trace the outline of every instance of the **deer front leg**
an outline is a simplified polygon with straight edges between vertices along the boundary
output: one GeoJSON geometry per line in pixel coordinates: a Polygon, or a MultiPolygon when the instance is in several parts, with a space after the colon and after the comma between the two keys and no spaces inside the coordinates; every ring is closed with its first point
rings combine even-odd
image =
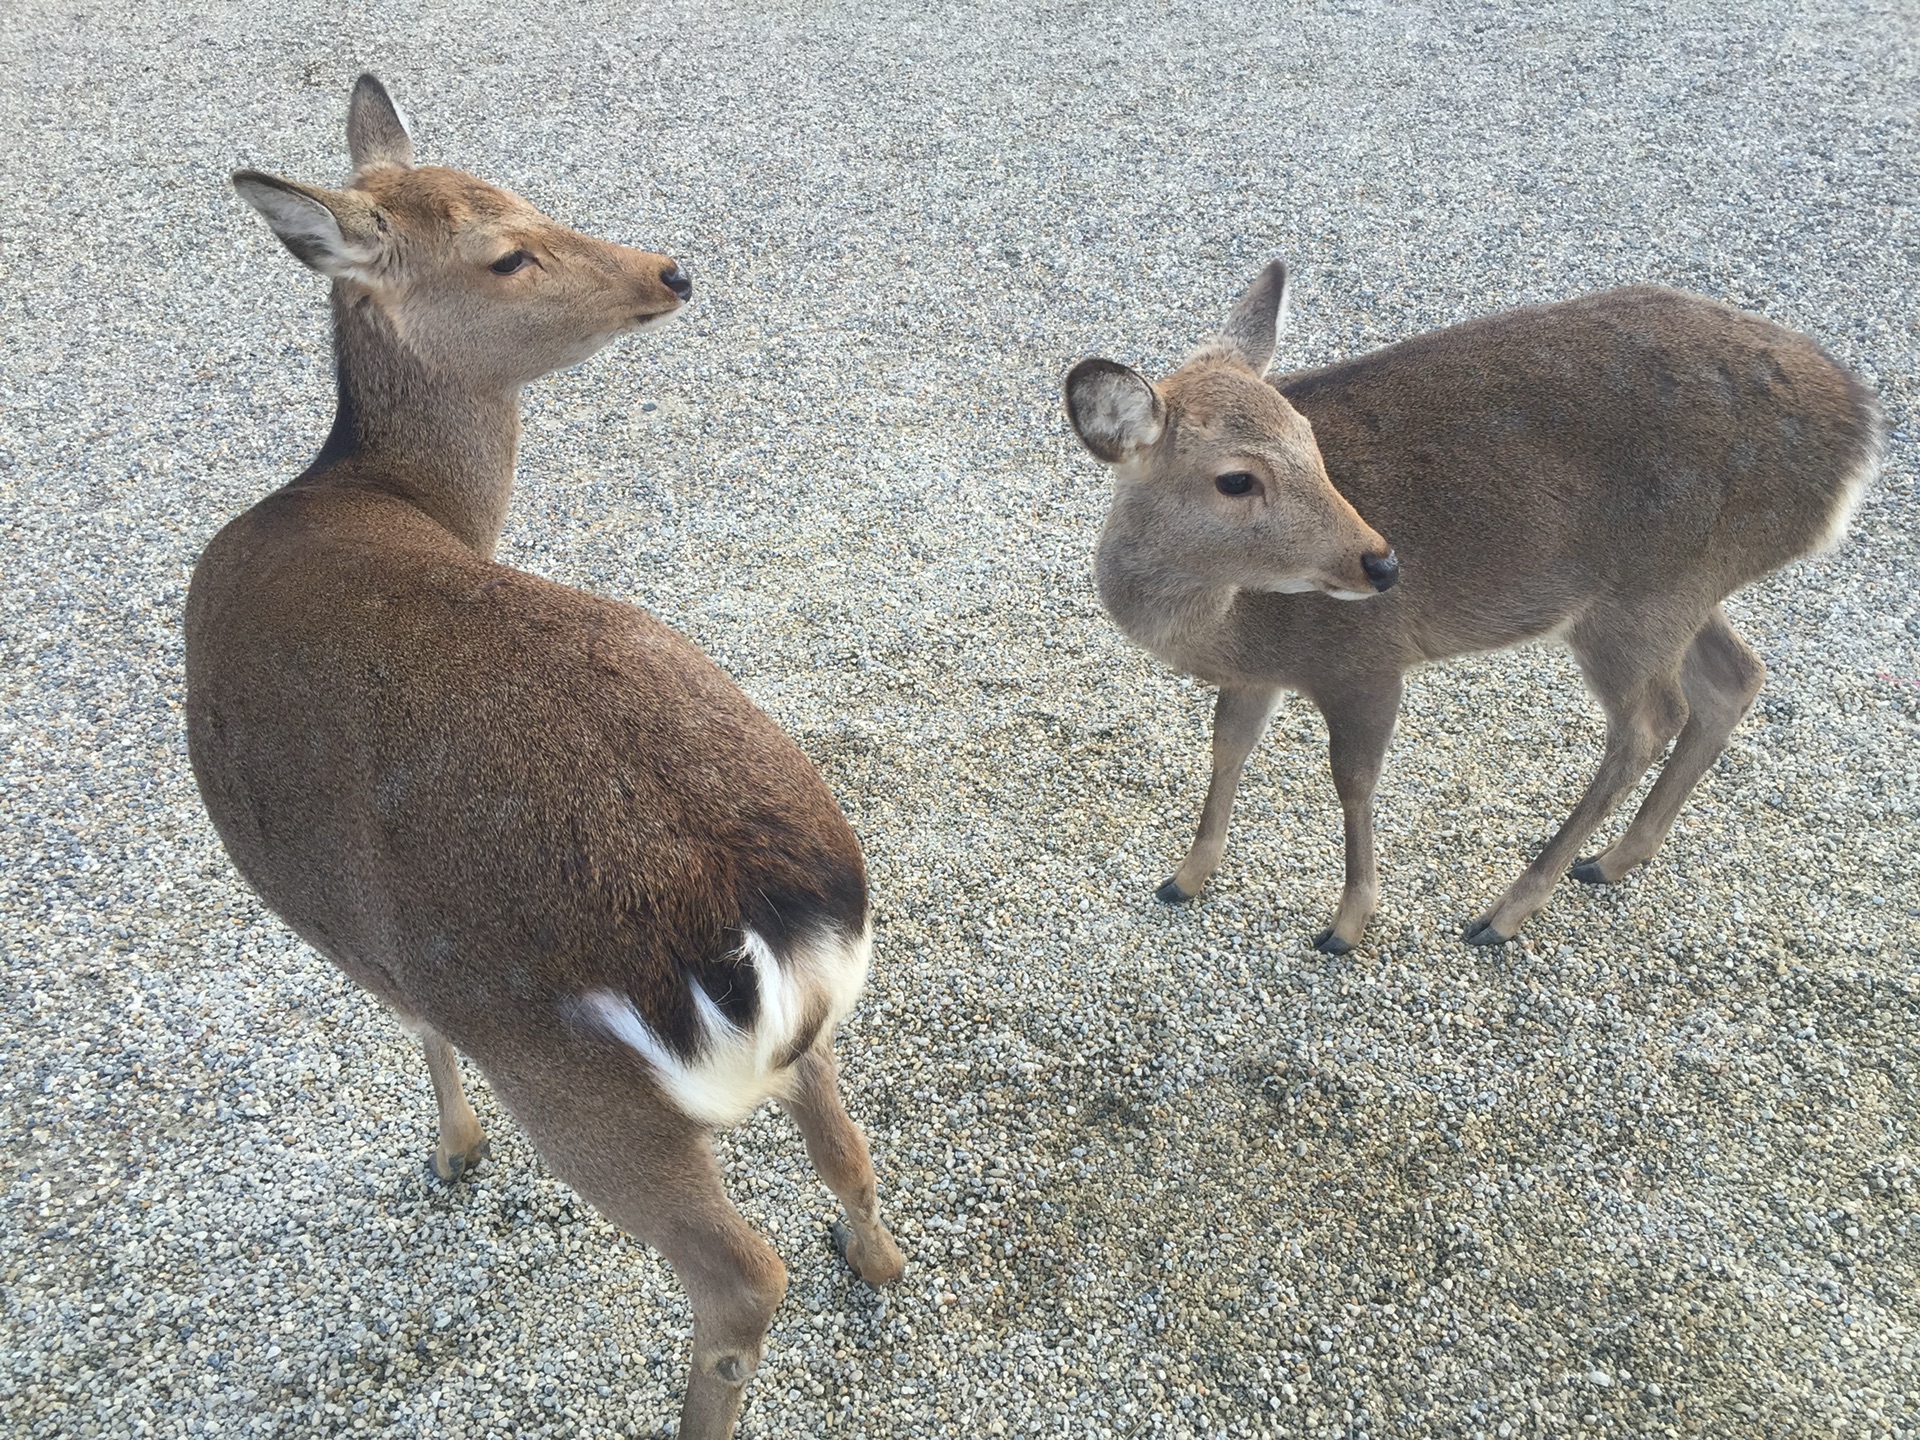
{"type": "Polygon", "coordinates": [[[432,1172],[442,1181],[451,1184],[476,1168],[491,1153],[479,1121],[463,1090],[456,1053],[446,1039],[430,1028],[416,1028],[415,1032],[422,1042],[439,1112],[439,1140],[431,1162],[432,1172]]]}
{"type": "Polygon", "coordinates": [[[1263,734],[1281,695],[1277,688],[1243,688],[1222,686],[1217,698],[1212,739],[1212,776],[1195,839],[1176,873],[1156,890],[1156,899],[1173,905],[1192,899],[1206,883],[1223,855],[1228,827],[1238,787],[1247,759],[1263,734]]]}
{"type": "Polygon", "coordinates": [[[1373,795],[1395,725],[1403,685],[1398,675],[1331,694],[1314,697],[1328,725],[1330,769],[1342,805],[1345,843],[1345,882],[1333,924],[1315,936],[1314,946],[1325,953],[1344,954],[1357,944],[1377,904],[1378,878],[1372,831],[1373,795]]]}

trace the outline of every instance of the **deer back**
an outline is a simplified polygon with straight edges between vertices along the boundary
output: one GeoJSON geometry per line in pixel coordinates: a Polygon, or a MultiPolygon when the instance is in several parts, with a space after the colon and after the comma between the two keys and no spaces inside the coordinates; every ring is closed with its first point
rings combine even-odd
{"type": "MultiPolygon", "coordinates": [[[[734,1026],[749,1026],[762,999],[744,934],[784,955],[828,931],[851,939],[867,932],[867,901],[860,847],[827,788],[801,753],[699,650],[644,612],[479,559],[408,505],[374,491],[290,490],[265,501],[217,536],[197,569],[188,612],[190,753],[212,816],[241,873],[301,934],[402,1012],[426,1016],[457,1045],[485,1055],[499,1031],[566,1020],[566,1001],[603,989],[625,996],[670,1048],[690,1056],[700,1049],[703,995],[734,1026]]],[[[830,1019],[827,1004],[795,1030],[800,1043],[830,1019]]]]}

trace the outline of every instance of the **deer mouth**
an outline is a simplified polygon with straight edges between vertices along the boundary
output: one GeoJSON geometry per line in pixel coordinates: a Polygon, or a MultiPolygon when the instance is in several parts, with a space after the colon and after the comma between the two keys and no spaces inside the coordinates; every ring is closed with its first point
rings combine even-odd
{"type": "Polygon", "coordinates": [[[684,308],[684,304],[676,303],[670,310],[636,316],[629,328],[629,333],[642,333],[658,330],[673,322],[681,313],[684,308]]]}
{"type": "Polygon", "coordinates": [[[1356,601],[1369,599],[1394,587],[1400,578],[1400,568],[1396,553],[1388,547],[1383,554],[1367,553],[1360,558],[1359,565],[1365,588],[1354,588],[1351,579],[1340,582],[1324,583],[1314,586],[1333,598],[1346,601],[1356,601]]]}
{"type": "Polygon", "coordinates": [[[1270,582],[1257,587],[1268,592],[1286,594],[1316,594],[1342,601],[1361,601],[1373,598],[1387,587],[1374,582],[1365,590],[1350,588],[1350,582],[1335,581],[1324,578],[1287,578],[1270,582]]]}

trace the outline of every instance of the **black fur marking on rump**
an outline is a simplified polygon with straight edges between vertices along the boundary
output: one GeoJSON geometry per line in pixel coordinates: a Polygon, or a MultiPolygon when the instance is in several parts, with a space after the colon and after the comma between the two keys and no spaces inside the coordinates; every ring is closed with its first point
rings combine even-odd
{"type": "MultiPolygon", "coordinates": [[[[730,1025],[749,1031],[758,1020],[762,996],[756,965],[745,951],[745,932],[751,930],[762,940],[777,962],[785,965],[796,947],[815,942],[824,935],[849,940],[864,932],[867,922],[867,891],[861,868],[817,860],[809,884],[754,887],[739,906],[741,919],[695,950],[697,960],[684,952],[674,958],[673,970],[682,980],[668,989],[653,1026],[665,1045],[690,1062],[697,1059],[707,1040],[691,990],[697,985],[730,1025]]],[[[807,1014],[796,1037],[795,1056],[811,1046],[826,1015],[807,1014]]]]}
{"type": "Polygon", "coordinates": [[[699,985],[727,1021],[738,1029],[751,1029],[759,1013],[761,997],[756,967],[743,950],[738,932],[730,932],[728,939],[734,943],[729,950],[689,977],[691,983],[699,985]]]}
{"type": "Polygon", "coordinates": [[[825,883],[815,887],[782,886],[757,890],[742,907],[742,927],[754,930],[777,956],[786,957],[796,945],[808,943],[827,931],[848,939],[861,935],[867,923],[867,894],[863,875],[848,869],[821,877],[825,883]]]}
{"type": "MultiPolygon", "coordinates": [[[[773,883],[753,887],[742,899],[740,925],[727,933],[732,949],[703,969],[699,982],[731,1023],[747,1029],[757,1020],[761,996],[753,966],[743,955],[744,931],[752,930],[779,964],[787,964],[796,949],[828,937],[847,942],[864,933],[868,922],[868,898],[863,866],[843,864],[837,857],[818,854],[804,871],[789,870],[785,884],[773,883]]],[[[802,1027],[809,1046],[824,1017],[809,1015],[802,1027]]],[[[743,888],[753,882],[742,876],[743,888]]]]}

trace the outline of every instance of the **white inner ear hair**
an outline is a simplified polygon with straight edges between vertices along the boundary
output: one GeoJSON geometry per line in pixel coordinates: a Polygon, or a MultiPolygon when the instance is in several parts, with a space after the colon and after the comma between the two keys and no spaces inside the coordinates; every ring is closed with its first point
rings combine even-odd
{"type": "Polygon", "coordinates": [[[1088,434],[1122,449],[1140,448],[1158,439],[1160,428],[1155,419],[1152,393],[1136,378],[1124,375],[1101,374],[1082,381],[1079,411],[1082,427],[1088,434]]]}

